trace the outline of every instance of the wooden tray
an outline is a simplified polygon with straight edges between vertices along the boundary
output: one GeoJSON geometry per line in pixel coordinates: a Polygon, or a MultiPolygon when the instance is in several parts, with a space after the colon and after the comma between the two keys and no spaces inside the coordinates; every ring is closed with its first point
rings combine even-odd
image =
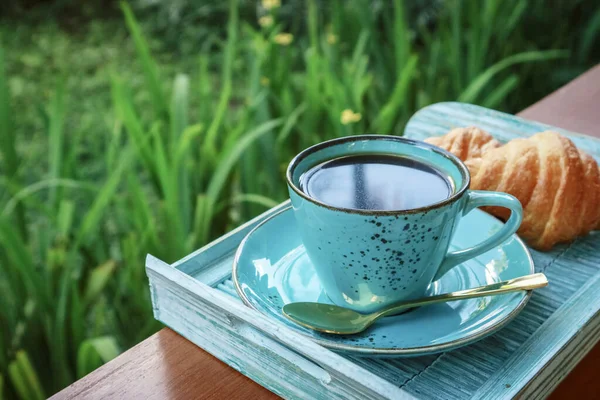
{"type": "MultiPolygon", "coordinates": [[[[600,338],[600,235],[596,232],[546,253],[531,250],[537,272],[545,272],[551,285],[535,292],[528,304],[516,319],[496,334],[469,346],[445,353],[415,358],[391,359],[360,358],[333,353],[261,314],[244,306],[238,298],[230,279],[233,254],[243,237],[256,225],[289,204],[285,202],[172,265],[167,264],[149,255],[145,264],[149,278],[155,317],[188,339],[275,393],[288,398],[326,399],[411,398],[486,398],[493,399],[523,396],[528,399],[546,396],[600,338]]],[[[453,127],[475,125],[489,132],[502,141],[551,129],[567,135],[581,148],[600,160],[600,140],[475,106],[458,103],[440,103],[425,108],[414,115],[405,128],[405,136],[418,139],[443,134],[453,127]]]]}

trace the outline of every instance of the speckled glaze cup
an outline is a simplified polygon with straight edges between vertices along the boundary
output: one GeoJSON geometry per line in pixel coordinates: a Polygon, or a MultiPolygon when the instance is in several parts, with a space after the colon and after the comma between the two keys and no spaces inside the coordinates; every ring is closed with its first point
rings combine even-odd
{"type": "Polygon", "coordinates": [[[503,242],[516,232],[522,220],[522,206],[516,198],[506,193],[469,190],[470,178],[468,169],[457,157],[435,146],[422,142],[394,136],[374,135],[362,135],[334,139],[311,147],[298,154],[289,164],[286,175],[289,192],[295,216],[306,251],[329,298],[336,304],[362,312],[373,312],[397,301],[426,296],[429,285],[454,267],[469,259],[488,251],[503,242]],[[302,174],[323,162],[344,156],[358,154],[379,154],[404,156],[428,164],[450,179],[453,189],[451,195],[443,201],[416,209],[393,211],[347,209],[330,206],[310,197],[301,190],[299,181],[302,174]],[[503,228],[472,248],[449,252],[449,246],[454,231],[461,217],[473,209],[482,206],[501,206],[511,210],[511,215],[503,228]]]}

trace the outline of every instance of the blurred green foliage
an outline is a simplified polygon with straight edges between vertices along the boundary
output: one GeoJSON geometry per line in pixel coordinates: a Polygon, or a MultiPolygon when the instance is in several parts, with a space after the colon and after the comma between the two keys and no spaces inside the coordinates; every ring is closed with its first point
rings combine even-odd
{"type": "Polygon", "coordinates": [[[78,8],[76,1],[8,1],[0,9],[0,312],[0,397],[44,398],[76,380],[159,329],[152,316],[143,261],[149,252],[171,263],[287,197],[282,172],[290,158],[303,148],[328,138],[367,132],[402,134],[404,123],[417,109],[438,101],[460,100],[512,112],[517,112],[599,62],[600,11],[593,1],[555,1],[550,8],[542,1],[425,0],[412,2],[375,0],[299,1],[191,1],[158,2],[138,0],[128,4],[92,2],[78,8]]]}

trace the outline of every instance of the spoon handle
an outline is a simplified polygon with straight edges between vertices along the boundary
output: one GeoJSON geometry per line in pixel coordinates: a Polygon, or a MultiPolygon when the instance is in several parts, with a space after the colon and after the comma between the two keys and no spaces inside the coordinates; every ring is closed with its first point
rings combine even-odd
{"type": "Polygon", "coordinates": [[[376,318],[396,313],[406,308],[466,299],[474,298],[507,293],[524,290],[530,290],[543,287],[547,285],[548,281],[546,277],[543,273],[536,273],[509,280],[473,288],[424,298],[423,299],[404,301],[393,306],[376,314],[376,318]]]}

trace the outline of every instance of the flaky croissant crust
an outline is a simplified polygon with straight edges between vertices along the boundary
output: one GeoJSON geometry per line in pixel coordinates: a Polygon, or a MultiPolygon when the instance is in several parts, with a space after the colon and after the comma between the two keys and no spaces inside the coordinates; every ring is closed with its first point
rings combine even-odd
{"type": "MultiPolygon", "coordinates": [[[[531,246],[546,251],[558,243],[571,241],[578,236],[586,234],[600,226],[600,174],[597,163],[591,156],[580,150],[567,138],[555,132],[549,131],[539,133],[525,139],[514,139],[501,146],[488,134],[480,130],[476,133],[477,139],[474,139],[473,128],[461,130],[455,129],[442,138],[432,138],[426,141],[449,150],[464,160],[471,173],[471,189],[488,190],[510,193],[519,199],[523,206],[523,221],[517,233],[531,246]],[[474,148],[466,150],[464,145],[466,137],[474,148]]],[[[508,217],[509,211],[503,208],[493,207],[485,210],[503,219],[508,217]]]]}
{"type": "Polygon", "coordinates": [[[463,161],[468,159],[481,157],[482,154],[491,149],[501,146],[501,143],[493,138],[490,134],[476,127],[469,127],[465,128],[457,128],[450,131],[445,136],[433,137],[424,140],[427,142],[451,152],[463,161]]]}

